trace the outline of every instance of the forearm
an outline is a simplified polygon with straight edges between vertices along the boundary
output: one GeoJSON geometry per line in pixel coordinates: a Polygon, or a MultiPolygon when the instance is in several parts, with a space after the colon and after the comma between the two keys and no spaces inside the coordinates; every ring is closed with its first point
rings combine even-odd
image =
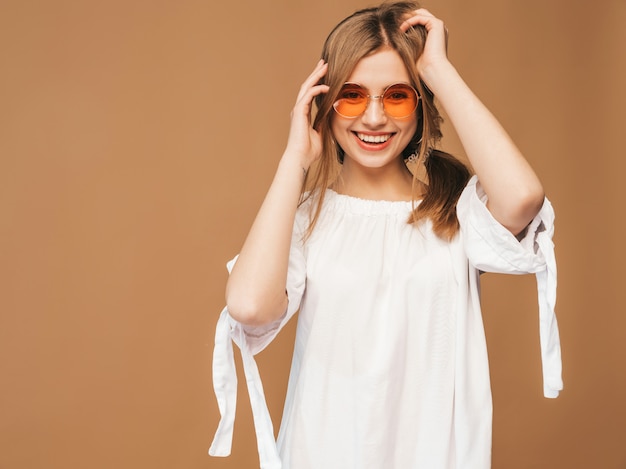
{"type": "Polygon", "coordinates": [[[427,83],[438,99],[449,118],[488,197],[488,208],[497,220],[515,234],[523,230],[542,206],[544,195],[543,188],[537,176],[507,133],[493,115],[474,94],[449,62],[445,62],[432,67],[428,71],[427,83]]]}
{"type": "Polygon", "coordinates": [[[289,258],[294,221],[306,172],[312,163],[320,156],[322,148],[321,136],[311,127],[310,117],[313,98],[328,91],[328,86],[317,84],[327,71],[327,64],[321,59],[301,86],[292,114],[291,125],[286,149],[280,161],[273,181],[243,246],[229,278],[226,290],[226,300],[229,312],[236,320],[249,325],[258,325],[274,321],[286,311],[288,301],[286,291],[289,258]]]}
{"type": "Polygon", "coordinates": [[[236,320],[249,325],[257,325],[270,322],[277,319],[283,314],[287,307],[286,284],[290,247],[294,220],[304,178],[303,169],[296,159],[283,155],[272,183],[241,250],[238,258],[227,282],[226,299],[229,312],[236,320]]]}

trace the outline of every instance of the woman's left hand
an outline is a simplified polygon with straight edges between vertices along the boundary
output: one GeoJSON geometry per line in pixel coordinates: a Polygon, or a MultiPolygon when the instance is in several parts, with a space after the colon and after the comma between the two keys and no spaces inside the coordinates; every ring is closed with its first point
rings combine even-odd
{"type": "Polygon", "coordinates": [[[426,29],[427,34],[426,41],[423,52],[416,62],[417,70],[422,79],[430,86],[429,79],[433,72],[438,66],[449,63],[447,56],[448,31],[443,22],[430,13],[428,10],[422,8],[414,11],[412,15],[407,17],[400,27],[402,31],[406,31],[411,27],[421,25],[426,29]]]}

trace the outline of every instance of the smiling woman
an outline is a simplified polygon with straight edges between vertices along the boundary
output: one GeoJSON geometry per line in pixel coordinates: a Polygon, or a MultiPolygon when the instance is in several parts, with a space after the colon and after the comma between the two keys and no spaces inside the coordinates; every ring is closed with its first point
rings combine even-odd
{"type": "MultiPolygon", "coordinates": [[[[342,177],[333,185],[336,191],[361,197],[392,200],[411,200],[412,190],[412,175],[403,160],[399,156],[415,136],[418,124],[418,118],[415,112],[417,105],[417,93],[410,85],[399,85],[395,83],[410,83],[411,79],[400,56],[394,49],[385,47],[361,59],[348,79],[348,83],[360,83],[370,92],[383,97],[389,92],[389,87],[403,86],[408,89],[401,90],[407,98],[402,99],[403,94],[397,92],[380,100],[364,94],[360,106],[353,105],[346,111],[346,92],[354,93],[354,84],[347,89],[345,84],[334,104],[335,113],[331,115],[331,131],[343,155],[342,177]],[[382,179],[381,174],[386,173],[385,186],[379,186],[377,193],[365,193],[365,190],[377,190],[376,186],[364,185],[360,182],[362,172],[377,168],[377,178],[382,179]],[[349,111],[355,112],[361,108],[362,112],[352,116],[343,115],[349,111]],[[401,114],[395,117],[391,114],[395,110],[401,114]]],[[[357,102],[352,96],[351,101],[357,102]]]]}
{"type": "Polygon", "coordinates": [[[479,301],[479,272],[537,273],[545,396],[556,397],[562,388],[559,337],[554,313],[556,274],[552,240],[554,214],[537,177],[499,123],[463,81],[446,56],[447,31],[442,21],[412,2],[396,2],[362,10],[343,20],[329,35],[320,60],[301,87],[293,111],[288,142],[264,202],[237,258],[228,265],[227,306],[218,320],[214,358],[214,384],[222,418],[209,453],[218,457],[230,454],[237,384],[230,339],[241,348],[253,411],[262,468],[302,469],[307,468],[489,468],[491,463],[491,398],[486,348],[479,301]],[[299,314],[295,348],[280,433],[276,443],[253,355],[266,347],[298,310],[299,314]],[[473,177],[461,161],[435,148],[441,136],[434,94],[447,113],[477,174],[473,177]],[[424,167],[426,180],[417,178],[416,164],[424,167]],[[313,102],[318,108],[311,123],[313,102]]]}

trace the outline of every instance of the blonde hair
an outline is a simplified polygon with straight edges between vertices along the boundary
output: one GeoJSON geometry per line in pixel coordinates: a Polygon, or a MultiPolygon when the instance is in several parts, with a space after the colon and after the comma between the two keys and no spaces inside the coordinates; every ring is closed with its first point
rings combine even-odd
{"type": "MultiPolygon", "coordinates": [[[[334,112],[333,104],[341,88],[361,59],[385,47],[395,50],[404,62],[412,83],[421,97],[417,110],[418,126],[415,136],[403,154],[405,158],[414,151],[418,149],[418,161],[424,162],[428,178],[427,188],[420,204],[415,207],[408,222],[415,223],[428,218],[432,221],[434,232],[443,239],[450,239],[458,232],[458,221],[456,217],[456,202],[469,178],[469,171],[461,162],[449,154],[432,149],[442,136],[440,126],[442,119],[434,103],[433,95],[419,78],[415,64],[423,50],[427,34],[423,27],[412,27],[405,33],[399,28],[406,16],[420,7],[416,2],[388,2],[374,8],[359,10],[339,23],[331,32],[327,38],[322,51],[322,59],[328,63],[328,72],[321,82],[329,86],[328,93],[317,96],[315,102],[317,110],[313,126],[322,136],[323,148],[321,156],[307,175],[303,191],[303,201],[314,195],[317,199],[313,207],[307,237],[312,232],[320,214],[326,188],[330,186],[339,172],[342,152],[334,140],[331,128],[331,120],[334,112]]],[[[418,178],[414,174],[414,188],[418,178]]]]}

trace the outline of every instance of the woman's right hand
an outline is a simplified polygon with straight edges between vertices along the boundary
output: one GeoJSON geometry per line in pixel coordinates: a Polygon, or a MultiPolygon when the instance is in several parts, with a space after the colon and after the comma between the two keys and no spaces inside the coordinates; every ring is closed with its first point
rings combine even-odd
{"type": "Polygon", "coordinates": [[[313,71],[304,82],[300,88],[296,103],[291,113],[291,123],[286,151],[284,155],[290,155],[290,157],[299,158],[300,164],[304,171],[308,171],[309,166],[321,155],[322,147],[322,142],[321,135],[312,126],[311,120],[312,106],[313,99],[320,94],[328,92],[329,87],[326,85],[318,84],[320,79],[326,74],[328,66],[323,60],[320,60],[313,71]]]}
{"type": "Polygon", "coordinates": [[[327,92],[330,87],[318,84],[320,79],[326,74],[327,65],[321,60],[301,86],[298,98],[291,115],[291,124],[287,146],[279,164],[271,185],[232,270],[227,284],[226,299],[229,312],[234,319],[244,324],[253,325],[267,324],[280,318],[287,309],[288,302],[286,289],[289,259],[295,216],[301,194],[303,177],[301,170],[307,171],[311,163],[321,156],[322,146],[321,135],[312,128],[311,119],[312,102],[314,97],[327,92]]]}

